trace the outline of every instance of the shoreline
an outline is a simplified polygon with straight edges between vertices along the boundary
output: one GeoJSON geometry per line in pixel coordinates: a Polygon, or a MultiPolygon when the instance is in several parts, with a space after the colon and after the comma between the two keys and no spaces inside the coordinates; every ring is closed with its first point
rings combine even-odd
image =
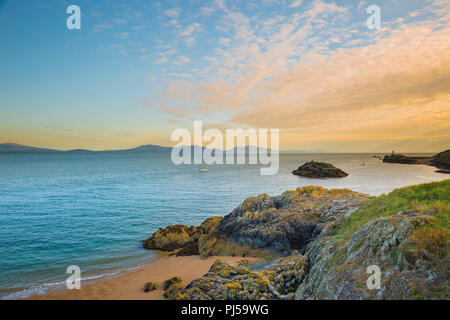
{"type": "Polygon", "coordinates": [[[211,266],[218,258],[228,263],[234,265],[239,261],[245,259],[254,262],[260,259],[246,257],[216,256],[201,260],[200,256],[181,256],[179,257],[166,255],[162,255],[150,260],[148,265],[136,271],[125,272],[117,276],[100,280],[83,285],[81,289],[77,290],[72,290],[66,289],[59,291],[33,295],[22,300],[164,300],[162,287],[162,283],[166,280],[174,276],[181,277],[183,286],[187,286],[190,282],[201,277],[208,272],[211,266]],[[158,289],[151,292],[145,293],[143,289],[145,283],[150,281],[158,284],[158,289]]]}

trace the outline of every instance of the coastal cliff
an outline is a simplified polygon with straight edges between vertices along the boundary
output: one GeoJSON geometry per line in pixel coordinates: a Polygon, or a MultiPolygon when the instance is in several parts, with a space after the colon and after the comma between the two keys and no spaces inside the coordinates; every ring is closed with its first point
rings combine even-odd
{"type": "Polygon", "coordinates": [[[161,229],[144,242],[151,243],[154,249],[177,248],[178,252],[192,252],[206,257],[212,255],[249,256],[264,257],[265,261],[248,266],[234,267],[218,260],[202,278],[195,280],[175,295],[177,299],[405,299],[450,299],[450,292],[447,271],[449,267],[449,216],[450,180],[404,188],[375,198],[345,189],[328,190],[320,187],[305,187],[274,197],[263,195],[249,198],[224,218],[214,217],[205,221],[207,227],[167,228],[161,229]],[[382,273],[380,290],[367,289],[367,267],[377,265],[382,273]],[[166,246],[171,240],[176,246],[166,246]]]}

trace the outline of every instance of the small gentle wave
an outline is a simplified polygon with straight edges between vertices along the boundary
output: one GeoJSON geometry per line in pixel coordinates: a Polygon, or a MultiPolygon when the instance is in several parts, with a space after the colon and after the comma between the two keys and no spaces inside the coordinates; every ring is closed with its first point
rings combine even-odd
{"type": "MultiPolygon", "coordinates": [[[[8,300],[25,299],[37,295],[44,295],[48,293],[61,291],[63,290],[67,290],[66,284],[66,280],[61,280],[61,281],[46,283],[28,288],[15,291],[8,293],[0,293],[0,300],[8,300]]],[[[115,271],[98,275],[89,276],[81,278],[81,287],[97,282],[106,280],[116,277],[114,276],[122,275],[142,269],[146,266],[140,265],[121,270],[115,271]]],[[[150,261],[154,261],[153,259],[150,261]]]]}

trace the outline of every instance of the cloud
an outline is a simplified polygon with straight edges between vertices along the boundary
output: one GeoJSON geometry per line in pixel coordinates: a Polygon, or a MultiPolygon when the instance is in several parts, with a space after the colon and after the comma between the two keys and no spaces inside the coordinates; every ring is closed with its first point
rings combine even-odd
{"type": "Polygon", "coordinates": [[[141,30],[146,29],[149,27],[145,25],[138,25],[140,26],[136,26],[132,27],[132,30],[141,30]]]}
{"type": "Polygon", "coordinates": [[[190,36],[194,33],[200,30],[202,26],[198,23],[192,23],[186,27],[178,33],[179,36],[186,37],[190,36]]]}
{"type": "Polygon", "coordinates": [[[297,8],[301,6],[303,2],[303,0],[294,0],[290,5],[289,7],[292,8],[297,8]]]}
{"type": "Polygon", "coordinates": [[[162,56],[156,60],[155,59],[155,63],[160,64],[165,64],[169,61],[167,57],[166,56],[162,56]]]}
{"type": "Polygon", "coordinates": [[[213,6],[218,9],[225,10],[227,10],[226,1],[227,0],[214,0],[213,2],[213,6]]]}
{"type": "MultiPolygon", "coordinates": [[[[161,93],[165,112],[178,116],[188,114],[204,117],[220,112],[229,112],[229,121],[237,124],[256,127],[282,129],[284,139],[291,143],[302,141],[369,141],[390,140],[449,139],[450,97],[450,44],[442,39],[450,39],[450,25],[445,8],[435,3],[422,13],[422,20],[413,22],[398,21],[387,29],[370,32],[361,24],[346,23],[350,8],[331,3],[315,0],[301,11],[286,17],[276,16],[260,21],[250,18],[241,12],[228,11],[218,23],[218,27],[228,31],[232,37],[217,40],[222,47],[216,49],[215,54],[204,56],[207,66],[198,72],[205,78],[203,82],[173,81],[161,93]],[[437,15],[430,20],[429,14],[437,15]],[[338,44],[338,48],[329,47],[338,44]]],[[[194,32],[192,28],[184,35],[189,36],[194,32]]]]}
{"type": "Polygon", "coordinates": [[[230,45],[232,40],[229,38],[220,38],[218,41],[219,44],[223,46],[228,46],[230,45]]]}
{"type": "Polygon", "coordinates": [[[121,32],[117,33],[114,33],[114,36],[121,39],[125,39],[129,38],[130,34],[130,32],[121,32]]]}
{"type": "Polygon", "coordinates": [[[123,25],[128,23],[129,22],[125,19],[113,19],[113,21],[112,19],[113,23],[120,25],[123,25]]]}
{"type": "Polygon", "coordinates": [[[177,51],[175,48],[169,47],[168,48],[164,53],[166,55],[172,55],[176,53],[177,51]]]}
{"type": "Polygon", "coordinates": [[[187,63],[191,62],[189,61],[191,60],[187,57],[183,56],[179,56],[178,58],[179,59],[174,62],[175,65],[181,65],[187,63]]]}
{"type": "Polygon", "coordinates": [[[367,2],[363,0],[359,2],[358,6],[358,10],[362,10],[364,6],[365,7],[368,6],[367,2]]]}
{"type": "Polygon", "coordinates": [[[168,21],[165,24],[165,25],[179,28],[180,27],[179,23],[177,19],[172,19],[168,21]]]}
{"type": "Polygon", "coordinates": [[[178,18],[179,14],[180,16],[181,10],[180,8],[173,8],[175,9],[170,9],[165,11],[164,14],[169,17],[174,18],[178,18]]]}
{"type": "Polygon", "coordinates": [[[94,25],[93,30],[95,32],[99,32],[105,30],[113,28],[110,25],[106,24],[96,24],[98,25],[94,25]]]}
{"type": "Polygon", "coordinates": [[[183,41],[189,46],[193,45],[195,43],[196,39],[196,38],[195,34],[201,31],[202,31],[203,27],[201,24],[195,22],[187,26],[178,32],[178,36],[183,38],[183,41]]]}
{"type": "Polygon", "coordinates": [[[209,7],[202,7],[198,10],[200,10],[201,15],[205,16],[209,16],[215,12],[216,11],[215,8],[209,7]]]}

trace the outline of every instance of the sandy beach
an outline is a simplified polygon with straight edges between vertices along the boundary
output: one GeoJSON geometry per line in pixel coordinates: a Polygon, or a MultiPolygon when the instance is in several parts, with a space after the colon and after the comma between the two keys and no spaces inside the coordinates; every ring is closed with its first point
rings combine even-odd
{"type": "MultiPolygon", "coordinates": [[[[230,264],[234,264],[244,258],[240,257],[210,257],[206,259],[202,259],[198,256],[177,257],[175,256],[163,256],[145,268],[132,273],[84,286],[78,290],[67,290],[59,292],[33,296],[29,299],[36,300],[158,300],[163,299],[163,291],[161,285],[164,281],[174,276],[182,277],[183,285],[187,285],[192,281],[200,277],[207,272],[215,260],[219,258],[230,264]],[[149,281],[156,282],[159,286],[157,290],[147,293],[143,292],[143,285],[149,281]]],[[[255,261],[258,259],[252,258],[245,258],[250,261],[255,261]]]]}

